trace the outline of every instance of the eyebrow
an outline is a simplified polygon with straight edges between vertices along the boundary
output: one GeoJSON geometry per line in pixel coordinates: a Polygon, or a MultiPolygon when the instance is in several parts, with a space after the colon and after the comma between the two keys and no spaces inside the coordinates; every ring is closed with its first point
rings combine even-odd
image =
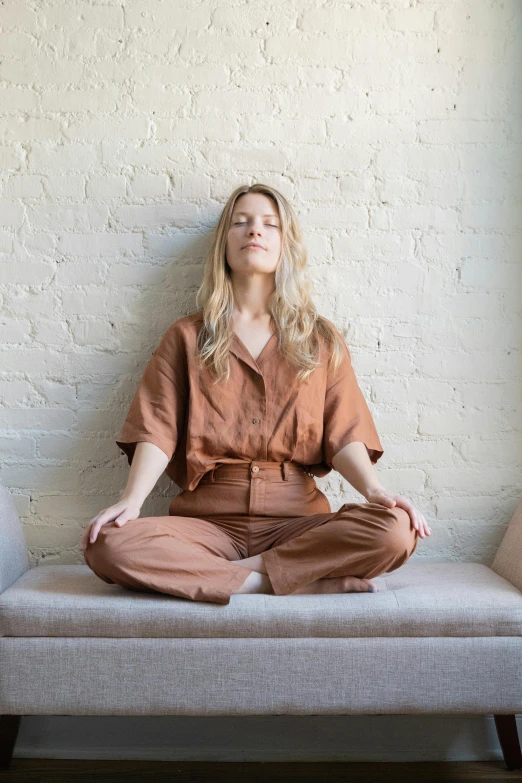
{"type": "MultiPolygon", "coordinates": [[[[278,219],[279,219],[278,215],[272,213],[269,213],[265,214],[261,217],[274,217],[278,219]]],[[[233,218],[234,216],[247,215],[247,216],[251,213],[243,212],[236,212],[233,214],[233,218]]]]}

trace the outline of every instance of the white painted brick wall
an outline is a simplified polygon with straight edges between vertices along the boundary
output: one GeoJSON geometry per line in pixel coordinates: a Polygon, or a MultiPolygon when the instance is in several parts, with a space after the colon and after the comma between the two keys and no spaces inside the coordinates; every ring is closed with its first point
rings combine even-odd
{"type": "MultiPolygon", "coordinates": [[[[521,491],[521,128],[520,0],[397,0],[320,4],[291,0],[277,6],[142,0],[67,3],[6,0],[0,7],[2,33],[0,143],[0,360],[0,481],[11,489],[24,524],[32,562],[83,563],[78,547],[86,521],[117,499],[129,470],[114,442],[145,364],[168,324],[193,310],[209,236],[227,196],[240,183],[261,180],[281,189],[297,209],[304,230],[319,310],[339,324],[352,348],[357,373],[386,450],[376,470],[389,492],[406,494],[426,515],[434,534],[420,543],[415,558],[490,562],[521,491]]],[[[335,507],[361,497],[337,473],[319,481],[335,507]]],[[[165,513],[176,488],[163,476],[143,508],[143,515],[165,513]]]]}

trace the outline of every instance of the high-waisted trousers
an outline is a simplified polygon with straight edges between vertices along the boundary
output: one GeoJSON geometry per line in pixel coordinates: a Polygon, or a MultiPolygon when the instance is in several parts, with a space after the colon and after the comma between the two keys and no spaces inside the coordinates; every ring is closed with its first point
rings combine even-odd
{"type": "Polygon", "coordinates": [[[347,503],[333,513],[328,498],[317,486],[312,475],[296,462],[266,462],[253,460],[245,463],[221,463],[205,475],[193,491],[183,491],[171,500],[168,516],[141,517],[129,520],[120,528],[112,521],[102,526],[94,543],[88,543],[84,553],[85,563],[103,580],[132,590],[164,593],[193,600],[228,604],[231,596],[245,581],[252,570],[230,561],[261,555],[275,595],[286,595],[321,578],[352,576],[369,579],[396,569],[406,562],[417,547],[418,535],[406,510],[397,507],[389,508],[377,503],[347,503]]]}

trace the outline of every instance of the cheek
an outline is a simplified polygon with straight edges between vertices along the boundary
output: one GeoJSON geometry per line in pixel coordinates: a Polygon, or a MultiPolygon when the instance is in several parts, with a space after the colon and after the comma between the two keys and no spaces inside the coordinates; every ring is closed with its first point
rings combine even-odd
{"type": "Polygon", "coordinates": [[[267,246],[270,252],[278,254],[280,251],[282,246],[282,242],[280,237],[276,236],[276,237],[269,238],[268,243],[267,241],[267,246]]]}
{"type": "Polygon", "coordinates": [[[238,245],[238,238],[233,231],[230,231],[227,236],[226,247],[226,251],[236,250],[238,245]]]}

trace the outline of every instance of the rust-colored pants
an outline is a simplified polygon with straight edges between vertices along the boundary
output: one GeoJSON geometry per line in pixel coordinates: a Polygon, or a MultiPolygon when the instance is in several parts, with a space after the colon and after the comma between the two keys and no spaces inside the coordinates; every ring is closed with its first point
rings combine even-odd
{"type": "Polygon", "coordinates": [[[292,462],[264,462],[256,460],[243,463],[221,463],[204,476],[194,491],[183,491],[171,501],[168,516],[142,517],[127,521],[121,529],[112,522],[102,526],[94,543],[88,543],[84,553],[86,564],[104,581],[139,591],[156,591],[194,600],[228,604],[232,593],[244,583],[251,570],[229,561],[261,554],[275,594],[284,595],[321,578],[351,575],[368,579],[396,569],[405,563],[417,547],[418,535],[406,510],[395,507],[389,509],[377,503],[347,503],[333,513],[327,498],[318,488],[313,477],[299,464],[292,462]]]}

